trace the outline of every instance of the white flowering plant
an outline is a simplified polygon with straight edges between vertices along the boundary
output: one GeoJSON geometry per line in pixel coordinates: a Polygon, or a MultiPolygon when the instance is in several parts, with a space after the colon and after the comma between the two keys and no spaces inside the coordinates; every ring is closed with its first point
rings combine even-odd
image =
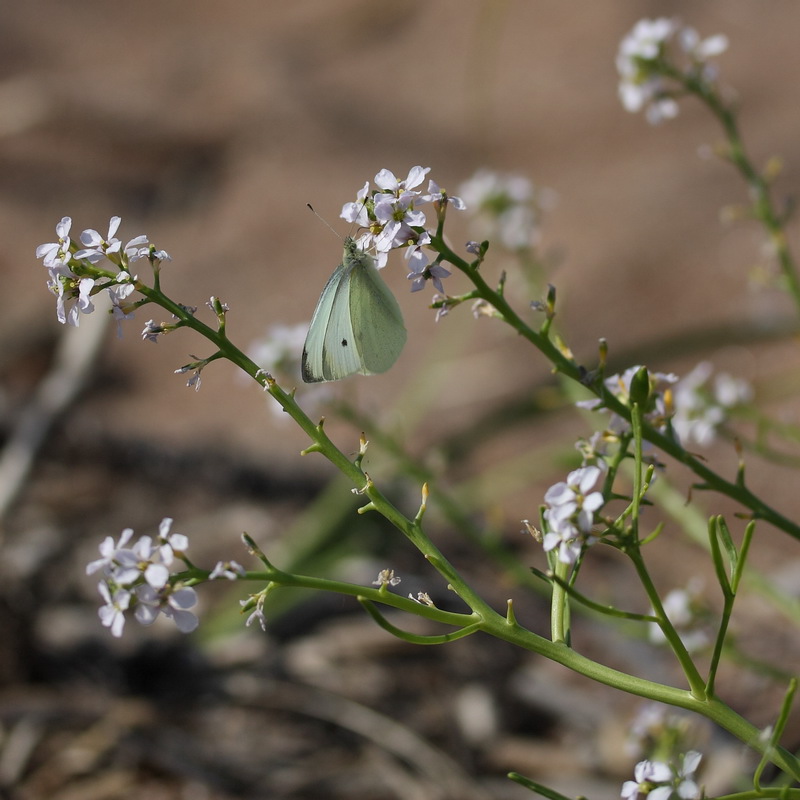
{"type": "MultiPolygon", "coordinates": [[[[157,536],[106,538],[86,573],[100,573],[100,622],[119,638],[129,617],[147,626],[163,615],[186,634],[198,626],[196,587],[210,580],[248,581],[259,587],[240,602],[248,624],[268,625],[267,596],[288,586],[352,595],[381,628],[407,642],[441,645],[479,632],[530,651],[608,687],[707,718],[758,754],[750,788],[729,797],[800,799],[800,758],[781,744],[797,685],[792,676],[769,729],[761,730],[738,713],[716,692],[718,670],[732,647],[728,627],[741,585],[757,573],[745,565],[757,527],[771,526],[786,535],[788,546],[800,539],[800,526],[763,500],[747,483],[739,439],[740,468],[732,480],[714,469],[690,447],[704,447],[729,428],[732,415],[752,401],[751,388],[741,379],[718,373],[705,361],[683,379],[638,365],[607,375],[608,347],[601,338],[595,364],[581,365],[555,329],[556,291],[551,285],[519,311],[507,294],[505,273],[491,279],[490,238],[527,261],[536,247],[542,211],[549,195],[523,178],[480,170],[453,196],[428,177],[429,169],[414,165],[403,179],[383,168],[343,206],[342,217],[361,230],[356,242],[382,269],[395,249],[402,251],[412,293],[433,285],[437,321],[467,303],[475,315],[500,321],[537,350],[561,381],[566,396],[581,395],[578,405],[600,426],[576,444],[579,463],[543,494],[536,514],[522,522],[524,532],[541,544],[547,567],[517,570],[550,594],[550,631],[533,631],[518,621],[512,599],[499,611],[483,598],[437,546],[426,527],[427,505],[438,502],[467,535],[469,525],[446,492],[422,483],[420,503],[413,514],[404,514],[363,466],[369,437],[363,433],[355,457],[331,440],[322,421],[311,417],[294,392],[304,329],[277,325],[271,344],[253,358],[230,340],[226,329],[227,305],[215,296],[207,302],[216,324],[203,323],[196,308],[168,297],[161,285],[162,268],[171,258],[141,235],[124,242],[116,237],[121,219],[113,217],[105,237],[90,228],[73,241],[69,216],[56,225],[57,240],[37,248],[56,298],[58,321],[75,326],[94,309],[93,296],[108,292],[113,316],[121,326],[147,305],[169,313],[169,322],[146,321],[141,337],[152,342],[175,330],[189,327],[214,348],[177,369],[196,390],[208,364],[226,358],[259,384],[279,408],[302,429],[310,442],[304,453],[322,455],[344,475],[363,502],[358,512],[380,514],[425,557],[431,569],[467,607],[461,612],[439,609],[426,591],[413,596],[391,591],[401,580],[392,568],[383,569],[373,583],[352,583],[284,571],[246,534],[243,541],[261,566],[250,571],[232,559],[206,570],[189,561],[187,536],[171,532],[172,519],[164,518],[157,536]],[[643,513],[666,482],[664,456],[690,473],[694,490],[714,493],[735,503],[746,524],[737,538],[719,514],[707,520],[706,544],[723,602],[717,615],[703,606],[697,582],[661,593],[648,560],[649,548],[663,526],[646,524],[643,513]],[[613,622],[633,623],[644,637],[668,650],[683,673],[683,684],[671,685],[615,669],[587,657],[573,644],[571,618],[584,610],[613,622]],[[646,611],[609,605],[579,590],[583,565],[604,545],[627,557],[650,606],[646,611]],[[473,213],[482,237],[454,247],[444,232],[450,214],[473,213]],[[439,632],[421,634],[402,629],[382,611],[388,607],[443,627],[439,632]],[[449,293],[459,275],[465,289],[449,293]]],[[[770,192],[770,175],[756,170],[741,141],[734,107],[724,101],[711,60],[727,47],[722,35],[704,39],[672,18],[641,21],[621,44],[617,58],[622,103],[630,111],[644,110],[652,124],[676,117],[682,97],[697,97],[721,123],[726,139],[718,152],[737,168],[748,184],[752,216],[761,222],[774,251],[781,281],[800,309],[800,282],[785,232],[787,218],[776,210],[770,192]]],[[[702,797],[701,753],[686,744],[673,722],[648,720],[649,747],[619,794],[627,800],[702,797]]],[[[791,599],[773,591],[767,597],[797,623],[800,616],[791,599]]],[[[552,799],[563,796],[515,772],[514,781],[552,799]]],[[[307,408],[319,399],[317,386],[301,399],[307,408]]],[[[377,426],[368,435],[382,441],[377,426]]]]}

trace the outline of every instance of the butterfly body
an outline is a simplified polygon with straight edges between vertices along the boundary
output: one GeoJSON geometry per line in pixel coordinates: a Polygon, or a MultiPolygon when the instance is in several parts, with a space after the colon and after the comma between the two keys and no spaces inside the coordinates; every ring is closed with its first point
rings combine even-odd
{"type": "Polygon", "coordinates": [[[312,318],[302,354],[302,379],[308,383],[338,380],[354,374],[370,375],[385,372],[394,364],[403,348],[407,336],[399,305],[377,269],[373,257],[361,250],[354,240],[348,236],[344,243],[343,260],[331,276],[323,289],[312,318]]]}

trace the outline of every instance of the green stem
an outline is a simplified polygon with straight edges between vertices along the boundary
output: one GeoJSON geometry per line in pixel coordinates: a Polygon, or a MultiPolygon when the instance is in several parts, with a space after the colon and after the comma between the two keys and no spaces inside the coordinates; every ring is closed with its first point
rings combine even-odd
{"type": "MultiPolygon", "coordinates": [[[[577,652],[563,642],[553,642],[519,625],[513,616],[502,616],[485,604],[468,614],[449,612],[423,605],[388,591],[383,587],[377,589],[314,577],[286,573],[270,565],[266,571],[248,572],[242,579],[269,582],[272,586],[293,587],[340,593],[371,602],[389,606],[458,628],[454,635],[467,635],[479,630],[489,635],[545,657],[573,671],[599,683],[624,692],[695,712],[711,720],[762,755],[796,780],[800,780],[800,760],[784,749],[764,740],[757,728],[715,697],[697,698],[692,692],[630,675],[598,663],[577,652]]],[[[202,578],[205,572],[195,571],[189,577],[202,578]]]]}
{"type": "Polygon", "coordinates": [[[489,617],[484,617],[482,627],[484,631],[496,637],[537,653],[599,683],[636,695],[685,709],[699,714],[709,719],[763,755],[767,753],[768,758],[781,769],[800,781],[800,760],[783,748],[771,748],[761,737],[758,729],[717,698],[708,696],[700,699],[691,692],[626,674],[592,661],[564,644],[551,642],[518,626],[511,626],[497,613],[489,617]]]}
{"type": "Polygon", "coordinates": [[[717,797],[716,800],[763,800],[763,798],[774,798],[777,800],[800,800],[800,789],[781,787],[765,787],[758,790],[751,790],[729,794],[717,797]]]}
{"type": "Polygon", "coordinates": [[[783,278],[798,310],[800,313],[800,279],[792,256],[784,229],[784,221],[774,208],[767,179],[755,168],[746,151],[734,112],[725,105],[713,86],[693,75],[687,76],[678,73],[671,75],[681,82],[687,90],[702,100],[719,121],[725,133],[728,144],[727,157],[740,173],[749,187],[752,200],[752,210],[755,216],[764,226],[774,249],[783,278]]]}
{"type": "Polygon", "coordinates": [[[557,559],[554,574],[556,578],[552,584],[551,611],[551,638],[553,642],[568,643],[569,627],[569,610],[568,597],[565,586],[569,565],[557,559]]]}
{"type": "Polygon", "coordinates": [[[666,614],[658,592],[653,583],[637,545],[635,543],[625,551],[633,563],[640,581],[654,610],[660,628],[679,662],[690,687],[692,695],[698,700],[702,700],[707,697],[705,682],[701,676],[682,641],[666,614]]]}
{"type": "Polygon", "coordinates": [[[454,632],[436,635],[425,635],[415,634],[401,629],[389,622],[372,601],[360,595],[357,599],[365,610],[379,626],[399,639],[413,644],[426,645],[434,645],[448,643],[470,635],[480,630],[480,625],[477,621],[454,632]]]}
{"type": "Polygon", "coordinates": [[[315,424],[303,411],[294,399],[293,393],[287,393],[254,362],[230,342],[223,332],[214,330],[160,292],[137,284],[137,289],[150,300],[166,309],[180,320],[182,324],[198,332],[217,346],[219,354],[238,366],[262,385],[310,438],[313,443],[304,453],[319,452],[347,477],[352,483],[369,501],[360,511],[376,510],[405,535],[454,588],[467,605],[475,611],[490,611],[489,607],[482,598],[467,585],[437,547],[423,534],[420,522],[408,519],[391,503],[369,479],[361,467],[336,447],[324,431],[323,423],[315,424]]]}
{"type": "MultiPolygon", "coordinates": [[[[630,422],[631,410],[604,386],[602,380],[587,381],[587,372],[549,338],[533,330],[519,317],[504,297],[490,287],[479,272],[452,251],[441,236],[434,236],[431,243],[434,248],[473,282],[480,297],[492,304],[506,323],[540,350],[556,371],[584,386],[594,393],[610,411],[630,422]]],[[[762,519],[800,541],[800,526],[777,511],[743,485],[726,480],[684,449],[677,441],[645,422],[641,425],[644,438],[688,468],[702,480],[702,488],[715,491],[733,499],[752,512],[753,517],[762,519]]]]}
{"type": "MultiPolygon", "coordinates": [[[[757,729],[716,698],[698,696],[690,670],[688,675],[693,691],[687,691],[626,674],[597,663],[573,650],[562,641],[553,642],[520,626],[511,615],[498,615],[462,578],[423,531],[420,521],[407,518],[380,492],[359,466],[334,445],[324,431],[322,422],[315,424],[301,409],[294,398],[229,341],[222,331],[213,330],[159,291],[137,284],[137,289],[146,297],[172,313],[184,326],[192,328],[217,346],[220,354],[238,366],[262,385],[310,438],[313,444],[304,452],[319,452],[341,471],[368,500],[362,511],[376,510],[405,535],[430,562],[471,610],[471,614],[456,614],[425,606],[387,592],[315,578],[286,574],[272,568],[266,574],[248,573],[248,578],[269,580],[274,584],[339,592],[394,606],[411,613],[465,629],[477,623],[484,632],[550,659],[599,683],[636,695],[690,710],[705,716],[759,752],[796,779],[800,781],[800,761],[782,748],[767,748],[759,738],[757,729]]],[[[529,329],[513,311],[503,297],[489,288],[478,273],[452,253],[456,265],[469,274],[482,296],[494,305],[510,324],[543,351],[559,370],[577,381],[582,377],[577,365],[546,338],[529,329]]],[[[611,394],[595,388],[596,393],[616,412],[629,419],[629,411],[611,394]]],[[[664,438],[642,425],[645,436],[655,443],[664,438]]],[[[450,252],[439,235],[435,242],[446,253],[450,252]]],[[[731,496],[741,498],[739,486],[731,496]]],[[[717,478],[710,470],[706,470],[713,481],[717,478]]],[[[690,458],[681,448],[676,449],[686,458],[690,458]]],[[[677,451],[672,443],[668,451],[677,451]]]]}

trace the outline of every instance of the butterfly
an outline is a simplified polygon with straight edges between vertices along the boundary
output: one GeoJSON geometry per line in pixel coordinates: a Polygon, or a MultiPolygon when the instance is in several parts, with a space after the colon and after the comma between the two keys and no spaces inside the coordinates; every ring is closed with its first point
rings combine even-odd
{"type": "Polygon", "coordinates": [[[333,273],[323,289],[312,318],[303,349],[301,368],[303,381],[309,383],[339,380],[354,374],[370,375],[385,372],[395,363],[406,342],[407,335],[399,305],[375,265],[375,259],[360,248],[354,239],[347,237],[344,241],[343,261],[333,273]]]}

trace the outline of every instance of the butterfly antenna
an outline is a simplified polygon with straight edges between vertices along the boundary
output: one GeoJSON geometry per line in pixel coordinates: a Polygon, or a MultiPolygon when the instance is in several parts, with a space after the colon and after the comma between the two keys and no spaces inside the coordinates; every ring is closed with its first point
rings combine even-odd
{"type": "Polygon", "coordinates": [[[313,207],[310,203],[307,203],[307,206],[316,217],[327,227],[341,240],[342,236],[331,226],[329,222],[320,215],[313,207]]]}

